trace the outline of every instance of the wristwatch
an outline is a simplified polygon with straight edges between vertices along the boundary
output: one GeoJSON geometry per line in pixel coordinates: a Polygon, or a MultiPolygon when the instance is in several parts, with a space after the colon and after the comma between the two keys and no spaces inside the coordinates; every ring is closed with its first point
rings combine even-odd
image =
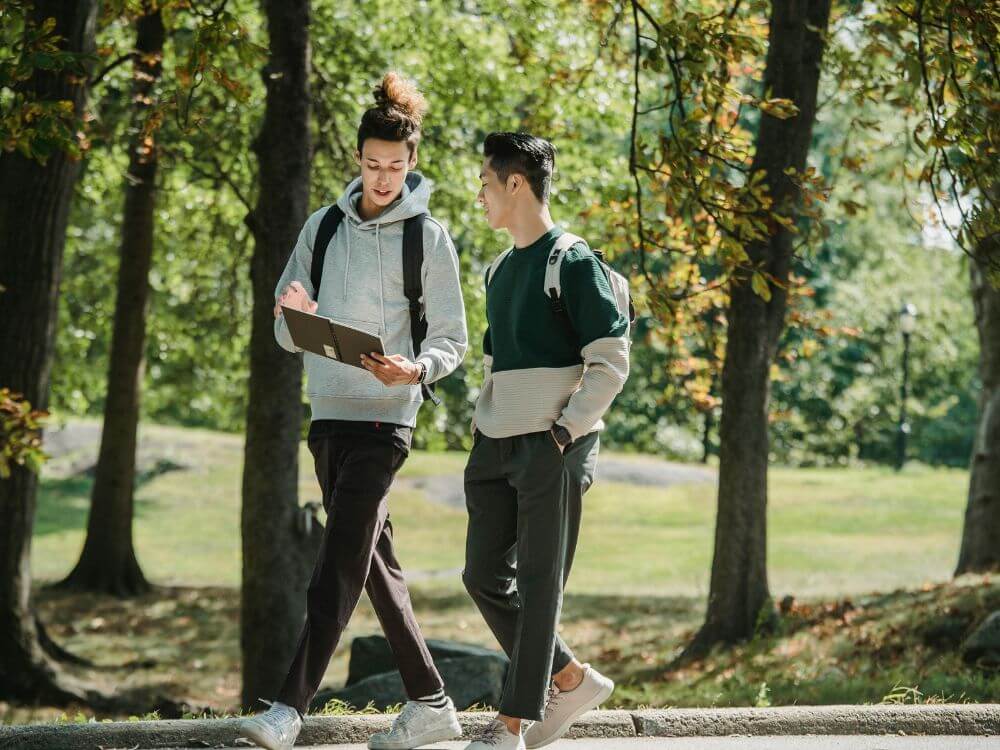
{"type": "Polygon", "coordinates": [[[420,371],[416,383],[420,384],[424,383],[427,375],[427,367],[425,363],[419,361],[415,363],[420,367],[420,371]]]}
{"type": "Polygon", "coordinates": [[[556,424],[551,429],[551,433],[559,446],[564,449],[572,442],[572,437],[568,430],[562,425],[556,424]]]}

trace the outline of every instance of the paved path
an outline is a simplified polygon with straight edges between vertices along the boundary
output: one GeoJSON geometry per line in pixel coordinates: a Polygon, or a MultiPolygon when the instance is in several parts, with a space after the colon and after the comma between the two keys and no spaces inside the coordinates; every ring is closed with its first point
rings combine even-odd
{"type": "MultiPolygon", "coordinates": [[[[697,738],[631,738],[562,740],[547,746],[553,750],[928,750],[997,750],[1000,746],[1000,738],[984,738],[953,736],[914,737],[880,736],[761,736],[755,737],[697,738]]],[[[422,750],[462,750],[466,743],[448,742],[428,746],[422,750]]],[[[365,744],[314,746],[315,750],[365,750],[365,744]]]]}
{"type": "MultiPolygon", "coordinates": [[[[598,460],[597,481],[661,487],[687,483],[715,483],[718,471],[711,467],[670,462],[650,455],[605,454],[598,460]]],[[[100,421],[69,420],[64,426],[45,430],[45,449],[56,462],[46,469],[49,475],[69,475],[92,471],[97,458],[101,429],[100,421]]],[[[197,451],[190,445],[186,445],[183,434],[168,438],[155,432],[151,434],[140,427],[138,459],[140,473],[160,467],[165,459],[170,459],[167,469],[185,467],[173,462],[179,454],[192,463],[196,462],[197,451]]],[[[462,473],[418,477],[399,477],[397,485],[421,489],[432,501],[464,510],[465,504],[462,473]]]]}
{"type": "MultiPolygon", "coordinates": [[[[675,484],[692,483],[715,483],[717,474],[713,468],[674,463],[650,456],[623,457],[617,455],[613,457],[599,457],[596,481],[602,483],[611,482],[664,488],[675,484]]],[[[466,509],[462,474],[415,477],[401,477],[396,481],[397,486],[413,487],[424,492],[428,499],[455,508],[466,509]]]]}
{"type": "MultiPolygon", "coordinates": [[[[909,704],[905,705],[812,706],[753,708],[612,710],[589,712],[573,724],[568,737],[550,746],[554,750],[818,750],[1000,750],[1000,706],[993,704],[909,704]]],[[[228,718],[20,726],[0,726],[0,750],[92,750],[106,748],[252,747],[247,741],[237,739],[239,719],[228,718]]],[[[387,730],[393,717],[384,714],[307,716],[298,746],[363,750],[372,732],[387,730]]],[[[460,712],[459,717],[465,737],[471,737],[492,717],[486,712],[460,712]]],[[[462,750],[469,740],[434,744],[435,750],[462,750]]]]}

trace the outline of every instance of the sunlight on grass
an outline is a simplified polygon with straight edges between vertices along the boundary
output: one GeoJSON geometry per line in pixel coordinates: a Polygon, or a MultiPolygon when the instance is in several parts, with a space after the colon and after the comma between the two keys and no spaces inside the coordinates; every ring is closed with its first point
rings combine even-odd
{"type": "MultiPolygon", "coordinates": [[[[844,594],[948,579],[957,555],[967,482],[967,471],[914,466],[899,474],[885,467],[858,469],[799,469],[778,467],[771,469],[768,529],[769,579],[774,595],[844,594]]],[[[135,528],[137,552],[146,574],[155,582],[176,585],[238,585],[240,562],[239,517],[242,447],[240,436],[144,424],[142,431],[154,451],[182,467],[159,475],[138,487],[135,528]]],[[[712,483],[681,484],[663,488],[604,482],[599,479],[584,499],[583,527],[569,587],[572,592],[706,596],[712,559],[716,494],[712,483]]],[[[441,505],[408,482],[417,477],[453,475],[459,490],[466,454],[413,452],[390,496],[390,510],[399,557],[409,575],[430,585],[461,588],[458,575],[464,561],[465,510],[441,505]]],[[[34,576],[54,580],[69,571],[82,546],[91,481],[88,475],[78,474],[43,478],[33,545],[34,576]]],[[[303,442],[300,455],[300,502],[321,500],[310,453],[303,442]]]]}
{"type": "MultiPolygon", "coordinates": [[[[795,596],[794,612],[781,619],[780,632],[716,654],[687,670],[662,671],[702,621],[712,559],[716,494],[713,482],[650,487],[599,480],[586,496],[580,542],[564,600],[560,632],[582,658],[598,663],[620,684],[609,708],[647,706],[775,705],[862,702],[930,702],[992,699],[1000,680],[962,663],[954,646],[930,647],[922,634],[927,624],[960,613],[970,623],[1000,605],[1000,587],[977,579],[938,585],[950,578],[959,545],[968,479],[965,471],[913,465],[900,474],[886,468],[840,469],[771,468],[768,514],[768,576],[774,599],[795,596]],[[841,613],[829,610],[831,600],[850,603],[841,613]]],[[[134,603],[38,589],[41,614],[60,643],[100,662],[154,657],[162,666],[124,680],[181,679],[201,706],[229,712],[239,703],[238,617],[240,553],[241,437],[144,424],[145,448],[156,458],[169,458],[174,467],[139,484],[134,534],[141,564],[153,582],[193,588],[162,589],[134,603]]],[[[413,452],[391,493],[390,512],[397,553],[410,581],[415,612],[425,636],[496,647],[495,639],[460,583],[467,520],[464,508],[445,505],[414,483],[423,478],[452,476],[459,494],[465,454],[413,452]]],[[[92,481],[78,455],[75,464],[52,465],[43,479],[33,542],[34,575],[49,580],[64,576],[80,554],[92,481]]],[[[326,684],[344,683],[352,638],[380,632],[379,621],[363,596],[326,673],[326,684]]],[[[300,455],[300,503],[320,499],[310,454],[303,443],[300,455]]],[[[346,710],[332,703],[329,714],[346,710]]]]}

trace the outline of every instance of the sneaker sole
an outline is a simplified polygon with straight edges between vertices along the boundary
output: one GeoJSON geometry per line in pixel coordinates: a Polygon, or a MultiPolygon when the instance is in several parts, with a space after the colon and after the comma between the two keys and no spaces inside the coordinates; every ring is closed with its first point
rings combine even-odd
{"type": "Polygon", "coordinates": [[[240,736],[251,740],[260,747],[269,750],[290,750],[293,746],[293,744],[280,743],[276,744],[271,743],[270,738],[265,736],[257,730],[256,725],[242,725],[237,728],[240,736]]]}
{"type": "Polygon", "coordinates": [[[524,743],[527,750],[535,750],[558,740],[567,732],[572,725],[574,721],[587,712],[594,709],[610,697],[614,689],[615,685],[612,681],[609,686],[600,690],[596,696],[586,703],[574,714],[569,717],[559,728],[555,733],[548,738],[540,742],[533,744],[524,743]]]}
{"type": "Polygon", "coordinates": [[[415,737],[406,742],[376,741],[369,740],[368,746],[369,750],[412,750],[431,743],[456,739],[462,737],[462,729],[456,717],[449,725],[436,730],[430,730],[415,737]]]}

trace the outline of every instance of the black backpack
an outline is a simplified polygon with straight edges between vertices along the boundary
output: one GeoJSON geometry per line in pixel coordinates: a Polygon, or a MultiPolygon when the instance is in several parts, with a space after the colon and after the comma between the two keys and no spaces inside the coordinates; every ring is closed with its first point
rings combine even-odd
{"type": "MultiPolygon", "coordinates": [[[[405,220],[402,243],[404,290],[409,306],[414,356],[419,354],[421,345],[427,334],[427,320],[422,314],[420,299],[422,294],[423,230],[425,214],[421,213],[405,220]]],[[[318,300],[318,296],[326,252],[329,244],[336,234],[344,218],[344,211],[334,204],[327,210],[322,219],[314,242],[310,276],[314,292],[314,299],[318,300]]],[[[434,394],[434,384],[422,383],[422,396],[436,405],[442,401],[434,394]]]]}

